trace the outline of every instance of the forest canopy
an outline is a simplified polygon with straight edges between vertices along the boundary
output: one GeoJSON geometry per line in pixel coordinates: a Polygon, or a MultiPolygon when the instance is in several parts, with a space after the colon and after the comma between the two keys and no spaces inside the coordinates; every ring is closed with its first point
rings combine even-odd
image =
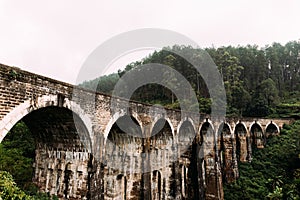
{"type": "MultiPolygon", "coordinates": [[[[287,117],[288,114],[294,117],[299,117],[300,109],[300,44],[298,41],[291,41],[284,45],[277,43],[260,48],[255,45],[239,46],[235,47],[231,46],[216,48],[213,47],[204,49],[211,57],[217,66],[223,78],[227,100],[227,115],[246,116],[258,117],[273,116],[287,117]]],[[[211,99],[206,85],[201,76],[193,66],[183,58],[173,52],[180,51],[189,56],[191,60],[199,55],[200,49],[195,49],[189,46],[175,46],[171,47],[167,47],[153,53],[142,60],[127,65],[124,70],[120,70],[116,73],[100,77],[94,80],[84,82],[80,85],[89,89],[96,88],[98,92],[111,94],[115,85],[122,76],[130,70],[142,67],[142,65],[150,63],[158,63],[170,66],[177,71],[187,79],[196,93],[199,103],[200,112],[205,113],[210,113],[211,99]]],[[[155,104],[161,104],[170,108],[180,108],[175,95],[167,88],[163,86],[155,84],[148,84],[137,89],[131,97],[132,100],[155,104]]],[[[170,79],[170,83],[174,84],[170,79]]]]}

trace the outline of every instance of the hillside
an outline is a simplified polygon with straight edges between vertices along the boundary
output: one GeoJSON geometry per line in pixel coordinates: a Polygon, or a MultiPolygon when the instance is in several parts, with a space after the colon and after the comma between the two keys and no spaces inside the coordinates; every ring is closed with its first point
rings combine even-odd
{"type": "MultiPolygon", "coordinates": [[[[205,49],[214,61],[218,68],[223,78],[227,99],[227,115],[266,117],[264,116],[280,117],[288,117],[292,109],[293,117],[299,117],[300,103],[300,42],[292,41],[284,45],[277,43],[260,48],[258,46],[252,45],[233,47],[232,46],[216,48],[209,48],[205,49]]],[[[182,46],[174,46],[172,47],[167,47],[160,51],[156,51],[152,54],[140,61],[127,65],[125,69],[113,74],[82,83],[81,86],[91,89],[97,88],[97,91],[111,94],[115,85],[125,73],[133,69],[137,69],[142,67],[141,65],[152,63],[158,63],[170,66],[177,71],[187,79],[193,88],[198,98],[200,111],[204,113],[210,113],[211,99],[206,85],[201,76],[193,66],[184,59],[173,52],[182,52],[187,55],[192,59],[202,54],[201,50],[190,47],[182,46]]],[[[133,101],[134,100],[155,104],[161,104],[170,108],[179,108],[179,104],[174,95],[168,88],[157,84],[148,84],[137,89],[132,96],[133,101]]],[[[165,76],[170,84],[176,84],[172,82],[172,75],[169,74],[165,76]]]]}

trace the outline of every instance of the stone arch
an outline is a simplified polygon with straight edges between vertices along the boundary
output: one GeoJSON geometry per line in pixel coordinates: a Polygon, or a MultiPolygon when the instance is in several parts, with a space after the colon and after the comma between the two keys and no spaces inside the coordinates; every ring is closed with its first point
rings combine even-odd
{"type": "Polygon", "coordinates": [[[151,161],[146,164],[146,168],[149,165],[151,170],[163,170],[169,172],[163,175],[162,194],[165,193],[168,198],[175,198],[176,194],[175,195],[176,189],[176,175],[175,162],[173,162],[177,160],[177,153],[174,147],[174,128],[173,130],[172,125],[168,122],[167,118],[161,118],[158,120],[156,120],[154,125],[151,129],[151,137],[145,140],[149,143],[149,150],[150,154],[149,157],[151,161]]]}
{"type": "Polygon", "coordinates": [[[131,115],[116,113],[111,120],[115,122],[108,126],[109,130],[105,136],[101,169],[105,190],[103,191],[104,199],[109,199],[113,198],[122,199],[130,197],[131,198],[140,198],[141,195],[138,189],[141,185],[142,158],[140,160],[143,150],[143,133],[138,121],[131,115]],[[132,174],[135,173],[135,178],[125,176],[125,174],[132,174]]]}
{"type": "Polygon", "coordinates": [[[237,125],[242,126],[243,126],[246,131],[246,134],[248,134],[248,133],[247,129],[248,131],[247,126],[245,123],[246,122],[238,121],[235,125],[233,129],[233,132],[235,135],[236,131],[237,125]]]}
{"type": "Polygon", "coordinates": [[[183,124],[184,123],[189,122],[194,129],[194,130],[196,134],[196,127],[193,120],[191,118],[187,117],[185,119],[180,121],[177,127],[177,131],[176,132],[178,136],[180,129],[183,124]]]}
{"type": "Polygon", "coordinates": [[[249,128],[249,134],[250,134],[249,138],[249,142],[252,147],[263,148],[264,146],[264,135],[262,127],[260,123],[256,121],[252,123],[251,124],[249,128]]]}
{"type": "MultiPolygon", "coordinates": [[[[127,148],[133,143],[135,147],[137,152],[141,152],[142,146],[142,141],[143,135],[141,127],[140,128],[138,121],[132,116],[126,115],[122,115],[117,118],[111,126],[109,131],[106,136],[105,134],[104,148],[104,152],[105,156],[108,156],[107,159],[114,154],[114,151],[119,151],[123,153],[127,153],[128,149],[127,148]]],[[[119,163],[120,165],[115,167],[122,167],[121,163],[119,163]]],[[[110,166],[114,166],[113,162],[112,165],[110,166]]]]}
{"type": "Polygon", "coordinates": [[[266,124],[265,132],[266,138],[270,137],[271,136],[276,135],[280,133],[280,129],[278,125],[275,123],[271,121],[270,122],[266,124]]]}
{"type": "Polygon", "coordinates": [[[198,158],[199,149],[199,145],[196,138],[196,133],[192,123],[186,119],[181,125],[178,134],[178,152],[180,152],[181,171],[180,176],[182,182],[180,183],[181,189],[181,194],[183,198],[188,199],[199,199],[199,177],[202,174],[198,172],[199,167],[198,158]]]}
{"type": "Polygon", "coordinates": [[[164,120],[166,121],[168,126],[170,127],[172,135],[172,139],[174,140],[175,136],[175,131],[171,121],[168,117],[160,117],[162,118],[157,118],[152,122],[150,130],[151,135],[152,137],[153,130],[159,121],[164,120]]]}
{"type": "Polygon", "coordinates": [[[128,115],[125,113],[118,112],[114,114],[110,119],[105,128],[104,133],[104,146],[106,143],[106,141],[112,127],[117,121],[119,119],[125,116],[130,116],[134,119],[133,120],[137,122],[139,127],[140,127],[143,134],[144,130],[143,132],[143,126],[141,120],[139,119],[137,114],[135,113],[130,114],[132,115],[128,115]]]}
{"type": "MultiPolygon", "coordinates": [[[[27,115],[33,111],[36,110],[47,107],[53,106],[53,107],[59,104],[60,99],[59,95],[43,95],[45,96],[38,97],[35,103],[31,100],[27,100],[21,104],[17,106],[4,117],[0,122],[0,129],[1,133],[0,138],[0,143],[1,143],[3,139],[7,134],[12,127],[19,121],[27,115]]],[[[77,103],[73,101],[71,101],[67,98],[64,98],[64,102],[60,106],[70,110],[77,115],[78,115],[86,127],[90,135],[91,140],[93,138],[92,123],[91,119],[77,103]]]]}
{"type": "Polygon", "coordinates": [[[229,137],[233,138],[233,132],[231,127],[229,123],[225,122],[221,122],[218,127],[216,134],[217,134],[216,139],[217,137],[217,150],[221,150],[222,146],[222,144],[224,137],[229,137]]]}
{"type": "Polygon", "coordinates": [[[167,137],[171,139],[172,141],[172,145],[174,142],[174,128],[172,128],[172,124],[165,118],[161,118],[157,120],[156,120],[151,129],[149,130],[151,130],[150,135],[151,133],[150,139],[153,140],[153,139],[155,140],[159,138],[161,136],[167,137]]]}
{"type": "Polygon", "coordinates": [[[188,148],[196,141],[194,141],[196,137],[196,132],[192,123],[190,120],[186,120],[182,122],[178,128],[177,134],[178,142],[178,146],[182,153],[182,151],[184,151],[188,150],[188,148]]]}
{"type": "Polygon", "coordinates": [[[229,133],[232,137],[233,131],[229,123],[227,122],[223,122],[221,123],[220,124],[218,128],[218,136],[219,138],[222,134],[223,129],[226,125],[227,129],[228,127],[229,133]]]}
{"type": "Polygon", "coordinates": [[[263,128],[261,127],[263,127],[261,123],[258,121],[254,121],[250,124],[249,129],[250,131],[252,127],[252,126],[256,124],[257,125],[263,130],[263,128]]]}
{"type": "Polygon", "coordinates": [[[214,148],[215,142],[215,130],[212,121],[209,119],[207,119],[200,125],[199,130],[199,134],[198,134],[201,141],[200,144],[204,143],[212,148],[214,148]]]}
{"type": "Polygon", "coordinates": [[[248,160],[247,159],[248,152],[247,137],[248,134],[246,124],[242,122],[239,122],[235,125],[234,130],[234,134],[236,142],[236,154],[237,160],[244,161],[248,160]]]}
{"type": "MultiPolygon", "coordinates": [[[[58,94],[59,95],[45,95],[38,97],[34,100],[27,100],[14,108],[0,121],[0,142],[5,137],[11,128],[21,120],[26,124],[36,141],[35,162],[35,168],[33,180],[39,186],[41,190],[60,196],[69,196],[73,198],[78,198],[76,188],[72,186],[72,190],[65,189],[64,178],[65,163],[67,162],[66,153],[72,154],[76,152],[83,152],[89,154],[91,154],[93,150],[93,138],[92,123],[90,118],[79,105],[72,101],[62,95],[58,94]],[[58,160],[61,167],[53,167],[58,160]],[[55,187],[53,185],[55,184],[60,184],[55,187]]],[[[76,165],[83,160],[89,160],[84,158],[79,159],[71,157],[76,165]]],[[[85,188],[86,189],[81,191],[81,194],[87,196],[89,189],[85,188]]],[[[84,165],[86,172],[88,167],[84,165]]],[[[86,182],[90,181],[86,177],[86,182]]]]}
{"type": "MultiPolygon", "coordinates": [[[[52,104],[44,107],[38,107],[30,112],[21,119],[27,126],[35,139],[36,143],[35,154],[35,165],[34,182],[39,186],[41,190],[60,196],[68,197],[76,199],[88,195],[89,191],[87,187],[80,191],[80,197],[76,186],[73,180],[77,177],[77,170],[74,170],[80,165],[84,174],[88,174],[88,166],[91,161],[89,156],[92,152],[92,140],[86,126],[79,116],[71,110],[65,107],[52,106],[52,104]],[[55,163],[59,163],[56,168],[55,163]],[[53,185],[58,184],[56,188],[53,185]],[[67,178],[72,176],[74,178],[67,178]]],[[[89,184],[89,180],[87,176],[82,179],[85,179],[84,184],[89,184]]]]}

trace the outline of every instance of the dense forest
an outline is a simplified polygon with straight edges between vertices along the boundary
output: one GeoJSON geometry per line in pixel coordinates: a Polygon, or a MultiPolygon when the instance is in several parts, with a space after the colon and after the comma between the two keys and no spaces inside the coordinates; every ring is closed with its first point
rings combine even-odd
{"type": "MultiPolygon", "coordinates": [[[[223,78],[227,99],[227,116],[288,117],[300,119],[300,43],[295,40],[284,45],[274,43],[263,48],[253,45],[233,47],[208,48],[204,50],[209,53],[217,66],[223,78]]],[[[253,153],[253,159],[251,163],[239,163],[240,178],[236,182],[224,185],[225,199],[300,199],[300,120],[290,126],[284,126],[280,136],[269,138],[265,149],[255,149],[253,153]]],[[[33,137],[24,123],[20,121],[9,133],[0,145],[0,199],[57,199],[46,194],[39,193],[36,186],[32,184],[32,180],[35,145],[33,137]]],[[[182,74],[189,82],[196,93],[199,103],[199,110],[204,113],[210,113],[211,99],[206,85],[201,76],[192,65],[173,51],[182,51],[192,59],[200,54],[202,50],[184,46],[173,46],[157,51],[140,61],[129,64],[124,70],[120,70],[116,73],[82,83],[81,86],[90,89],[96,88],[100,92],[111,94],[116,84],[125,73],[149,63],[158,63],[168,65],[182,74]]],[[[146,103],[157,104],[176,109],[180,108],[178,101],[172,92],[165,87],[155,84],[149,84],[137,89],[132,96],[132,100],[142,101],[146,103]]]]}
{"type": "Polygon", "coordinates": [[[273,137],[267,140],[267,146],[263,149],[254,149],[253,158],[252,163],[239,163],[239,170],[240,176],[238,180],[233,183],[224,185],[224,191],[225,199],[231,200],[234,199],[243,199],[247,200],[260,199],[275,199],[273,200],[286,199],[291,200],[300,199],[300,122],[299,120],[290,126],[286,125],[281,131],[281,135],[273,137]]]}
{"type": "MultiPolygon", "coordinates": [[[[208,48],[204,49],[211,57],[217,66],[223,78],[227,99],[227,115],[266,117],[265,116],[295,117],[299,116],[300,96],[300,43],[296,41],[292,41],[284,45],[277,43],[260,48],[256,45],[252,45],[233,47],[208,48]]],[[[198,98],[200,111],[204,113],[210,113],[211,100],[206,85],[201,76],[193,66],[183,58],[174,52],[182,52],[192,60],[201,54],[201,50],[190,47],[182,46],[172,46],[155,52],[142,60],[127,65],[124,70],[120,70],[116,73],[100,77],[94,80],[82,83],[81,86],[90,89],[96,89],[100,92],[111,94],[115,85],[124,74],[129,71],[150,63],[158,63],[170,66],[177,71],[187,79],[196,92],[198,98]]],[[[137,89],[132,96],[132,100],[140,101],[150,103],[161,104],[170,108],[179,108],[179,104],[171,91],[165,87],[155,84],[148,84],[137,89]]],[[[176,84],[167,76],[170,80],[170,84],[176,84]]]]}

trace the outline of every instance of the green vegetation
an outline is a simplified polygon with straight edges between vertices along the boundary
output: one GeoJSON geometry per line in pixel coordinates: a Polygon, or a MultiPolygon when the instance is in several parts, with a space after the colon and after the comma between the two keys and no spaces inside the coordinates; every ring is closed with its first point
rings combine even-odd
{"type": "Polygon", "coordinates": [[[42,193],[38,193],[38,192],[33,195],[30,195],[25,192],[19,188],[14,180],[12,175],[8,172],[4,171],[0,171],[0,200],[55,200],[59,198],[54,197],[50,197],[49,195],[42,193]]]}
{"type": "Polygon", "coordinates": [[[17,123],[13,128],[7,135],[2,143],[0,143],[0,200],[31,200],[40,199],[44,200],[55,199],[55,197],[51,198],[47,194],[39,193],[37,187],[32,183],[33,169],[33,163],[35,155],[35,142],[31,133],[27,127],[23,121],[17,123]]]}
{"type": "Polygon", "coordinates": [[[19,121],[14,127],[7,135],[4,140],[0,145],[0,170],[9,172],[14,178],[17,184],[23,189],[30,187],[32,181],[31,181],[33,173],[33,169],[32,165],[34,160],[35,152],[35,143],[33,138],[25,123],[19,121]]]}
{"type": "Polygon", "coordinates": [[[296,121],[293,125],[284,127],[280,136],[275,136],[267,140],[267,146],[263,149],[256,149],[253,154],[253,159],[251,163],[239,163],[240,178],[234,183],[224,185],[224,191],[225,199],[232,200],[237,198],[242,199],[300,199],[300,143],[299,145],[300,137],[300,121],[296,121]]]}
{"type": "MultiPolygon", "coordinates": [[[[264,117],[266,116],[287,117],[290,109],[289,103],[298,110],[292,117],[299,117],[300,92],[300,42],[292,41],[283,46],[278,43],[274,43],[263,48],[253,45],[233,47],[232,46],[216,48],[209,48],[205,49],[210,55],[218,67],[223,77],[227,98],[227,115],[264,117]]],[[[160,51],[156,51],[141,61],[128,64],[124,70],[119,70],[117,74],[113,74],[90,81],[83,82],[82,86],[91,89],[110,94],[113,90],[116,83],[127,71],[141,67],[140,65],[151,63],[158,63],[167,65],[176,70],[188,80],[196,92],[200,105],[199,110],[204,113],[210,113],[210,106],[211,102],[207,87],[200,75],[193,66],[184,59],[173,52],[181,52],[192,60],[196,57],[202,56],[201,50],[183,46],[175,46],[165,48],[160,51]]],[[[165,87],[155,84],[148,84],[137,89],[132,96],[132,100],[143,101],[141,102],[160,104],[170,108],[179,108],[179,104],[171,91],[165,87]]],[[[166,78],[172,79],[170,75],[166,78]]]]}

